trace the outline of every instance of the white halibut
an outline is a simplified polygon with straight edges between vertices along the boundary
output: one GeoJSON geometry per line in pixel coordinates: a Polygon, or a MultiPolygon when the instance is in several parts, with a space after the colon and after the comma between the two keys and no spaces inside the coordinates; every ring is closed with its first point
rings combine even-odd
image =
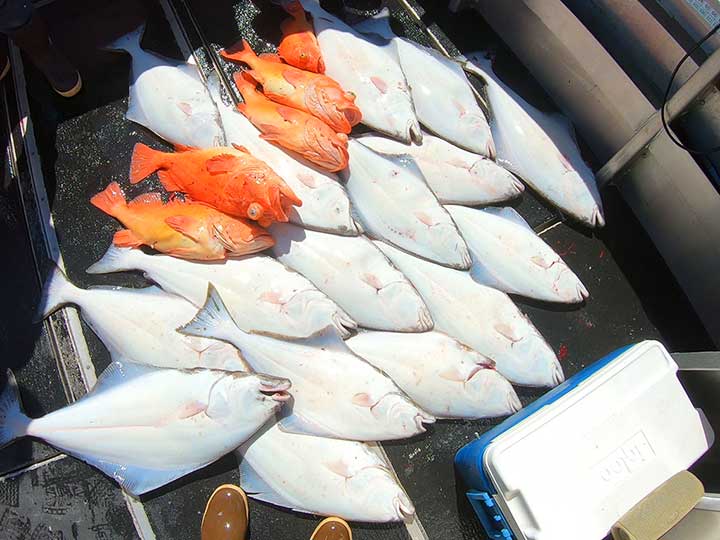
{"type": "Polygon", "coordinates": [[[180,329],[182,333],[227,341],[240,349],[244,358],[253,369],[290,379],[293,383],[293,406],[291,415],[283,419],[282,425],[287,431],[352,440],[369,441],[407,438],[425,431],[424,423],[433,423],[435,419],[416,405],[384,374],[354,354],[331,327],[309,338],[290,340],[282,340],[266,335],[246,333],[239,329],[233,321],[216,290],[211,286],[208,293],[208,302],[190,323],[180,329]]]}
{"type": "Polygon", "coordinates": [[[384,255],[365,236],[348,238],[304,230],[292,225],[276,223],[269,228],[276,242],[272,249],[275,256],[280,262],[306,277],[340,306],[360,325],[367,328],[405,332],[421,332],[432,328],[432,320],[422,299],[403,274],[393,267],[384,255]]]}
{"type": "Polygon", "coordinates": [[[455,204],[475,206],[493,204],[519,196],[524,190],[524,185],[511,173],[490,159],[480,155],[469,152],[442,139],[425,133],[421,144],[405,144],[379,135],[362,135],[356,139],[362,144],[382,154],[399,156],[408,155],[412,157],[431,189],[442,204],[455,204]]]}
{"type": "Polygon", "coordinates": [[[513,208],[496,208],[476,209],[459,206],[446,206],[462,233],[473,257],[473,264],[470,273],[474,280],[480,283],[508,293],[550,302],[571,303],[581,302],[590,295],[584,285],[555,251],[538,236],[521,216],[513,208]]]}
{"type": "Polygon", "coordinates": [[[302,0],[303,8],[312,14],[314,27],[326,67],[325,74],[338,82],[344,89],[356,95],[355,103],[362,112],[362,123],[378,131],[407,142],[413,141],[421,142],[422,134],[413,106],[411,94],[399,62],[396,49],[391,42],[374,43],[334,16],[322,9],[318,0],[302,0]]]}
{"type": "Polygon", "coordinates": [[[240,465],[240,484],[250,497],[279,506],[306,513],[340,517],[347,520],[365,522],[387,522],[411,519],[415,511],[412,503],[386,463],[364,443],[283,432],[276,424],[260,431],[238,449],[237,454],[240,465]]]}
{"type": "Polygon", "coordinates": [[[434,262],[458,269],[468,269],[471,264],[471,259],[466,245],[451,217],[438,201],[412,159],[406,156],[388,156],[374,151],[355,140],[351,140],[348,147],[350,155],[349,173],[346,186],[357,217],[368,236],[386,241],[402,249],[434,262]]]}
{"type": "Polygon", "coordinates": [[[218,289],[237,324],[246,331],[260,331],[288,337],[306,337],[331,325],[344,337],[357,325],[343,310],[303,276],[289,269],[271,257],[255,256],[210,263],[188,261],[165,255],[149,255],[139,249],[121,248],[111,245],[105,255],[97,262],[87,269],[88,273],[94,274],[133,270],[139,270],[166,291],[181,296],[199,308],[205,304],[208,286],[210,282],[218,289]]]}
{"type": "Polygon", "coordinates": [[[150,491],[209,464],[235,449],[261,427],[289,397],[285,392],[290,386],[289,381],[264,375],[214,370],[182,370],[153,368],[130,363],[112,362],[89,393],[75,403],[36,419],[30,419],[22,412],[13,375],[8,370],[8,382],[0,399],[0,447],[22,436],[36,437],[67,453],[76,457],[99,469],[117,482],[129,493],[137,495],[150,491]]]}
{"type": "Polygon", "coordinates": [[[185,336],[177,332],[176,328],[191,319],[198,309],[181,297],[168,293],[157,287],[138,289],[115,287],[94,288],[85,290],[72,285],[57,267],[45,284],[38,313],[44,318],[63,305],[72,304],[79,308],[83,318],[102,341],[115,361],[129,361],[152,366],[175,368],[205,368],[243,370],[245,366],[237,350],[230,345],[215,340],[185,336]]]}
{"type": "Polygon", "coordinates": [[[200,148],[225,145],[225,136],[221,126],[218,111],[195,66],[190,64],[169,59],[141,49],[140,43],[144,30],[144,25],[109,44],[105,48],[127,51],[132,58],[128,108],[126,118],[146,127],[170,143],[200,148]]]}
{"type": "Polygon", "coordinates": [[[435,329],[441,331],[494,360],[498,371],[513,383],[531,386],[555,386],[564,380],[562,369],[552,349],[531,322],[515,305],[505,293],[480,284],[473,280],[469,273],[454,270],[419,259],[383,243],[375,242],[378,246],[414,285],[425,301],[435,322],[435,329]]]}
{"type": "Polygon", "coordinates": [[[497,151],[498,162],[516,174],[551,203],[572,217],[592,227],[600,227],[604,225],[601,199],[593,173],[583,159],[574,137],[573,128],[565,117],[558,114],[551,115],[539,111],[499,80],[493,71],[491,62],[479,52],[468,56],[471,61],[466,64],[466,68],[486,81],[488,97],[493,114],[491,125],[497,151]]]}
{"type": "Polygon", "coordinates": [[[308,228],[344,235],[357,235],[358,231],[351,216],[350,202],[343,186],[339,183],[336,175],[318,170],[306,162],[288,154],[276,146],[267,142],[260,138],[260,133],[245,116],[232,107],[224,104],[220,96],[217,78],[211,77],[209,81],[210,92],[217,105],[225,132],[228,144],[235,144],[246,147],[252,155],[268,164],[287,184],[302,201],[302,206],[292,206],[288,212],[289,221],[308,228]]]}
{"type": "Polygon", "coordinates": [[[478,104],[467,77],[459,64],[436,51],[404,38],[398,37],[393,33],[389,23],[389,10],[385,7],[380,13],[354,26],[356,30],[365,33],[375,34],[389,40],[395,46],[401,67],[410,88],[416,115],[421,124],[437,135],[471,152],[492,158],[496,155],[490,127],[484,113],[478,104]]]}
{"type": "Polygon", "coordinates": [[[443,333],[435,331],[414,335],[386,332],[369,331],[360,333],[345,342],[353,351],[392,378],[399,387],[424,409],[438,418],[454,418],[473,419],[502,416],[514,413],[521,408],[521,404],[511,384],[496,370],[494,362],[443,333]]]}

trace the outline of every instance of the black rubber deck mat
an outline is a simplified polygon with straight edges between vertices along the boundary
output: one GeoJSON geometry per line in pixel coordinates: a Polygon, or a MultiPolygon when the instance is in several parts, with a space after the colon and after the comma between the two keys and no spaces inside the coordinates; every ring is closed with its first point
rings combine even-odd
{"type": "MultiPolygon", "coordinates": [[[[84,270],[105,252],[119,224],[90,205],[89,198],[116,179],[131,195],[160,188],[155,180],[129,188],[127,173],[133,145],[141,141],[157,148],[170,148],[147,130],[125,120],[130,62],[128,55],[97,50],[99,46],[128,31],[144,18],[148,21],[142,47],[175,58],[182,57],[160,7],[150,0],[118,3],[99,3],[88,0],[59,0],[43,9],[60,44],[82,71],[86,89],[72,101],[55,97],[37,71],[27,68],[28,94],[56,230],[70,280],[82,287],[109,284],[138,287],[147,284],[139,274],[87,275],[84,270]]],[[[597,234],[563,223],[545,232],[542,237],[562,255],[592,293],[586,305],[562,307],[516,300],[560,356],[567,376],[616,348],[641,339],[662,339],[671,350],[699,350],[710,345],[692,311],[658,254],[613,189],[603,193],[608,226],[597,234]]],[[[40,462],[40,468],[0,482],[0,528],[9,540],[29,537],[38,525],[52,526],[67,538],[133,538],[132,523],[117,486],[89,467],[69,457],[41,464],[58,453],[40,442],[21,442],[0,452],[0,465],[5,472],[40,462]],[[54,513],[53,504],[69,509],[65,514],[54,513]],[[28,502],[56,496],[56,503],[28,502]],[[6,518],[15,528],[2,528],[6,518]]],[[[18,309],[0,316],[5,363],[17,370],[23,398],[31,415],[39,415],[60,407],[67,402],[43,325],[30,324],[39,289],[23,214],[16,192],[19,178],[6,176],[0,203],[8,237],[6,243],[17,255],[12,267],[5,269],[2,290],[18,309]]],[[[452,458],[458,449],[497,423],[492,421],[438,422],[424,435],[414,440],[383,444],[400,479],[414,502],[429,539],[473,539],[484,537],[453,471],[452,458]]],[[[218,484],[240,481],[234,456],[228,458],[141,498],[157,539],[199,539],[199,524],[207,497],[218,484]]],[[[498,72],[529,101],[547,110],[554,108],[495,34],[472,11],[449,15],[443,2],[422,2],[427,12],[418,7],[424,23],[440,33],[448,50],[454,42],[462,53],[492,47],[498,54],[498,72]]],[[[271,50],[279,37],[278,25],[284,13],[272,3],[221,0],[211,3],[187,0],[213,48],[231,45],[242,36],[261,51],[271,50]]],[[[318,519],[251,501],[251,538],[308,538],[318,519]]],[[[514,206],[535,227],[557,220],[557,214],[528,192],[514,206]]],[[[410,538],[402,524],[357,526],[354,531],[357,540],[410,538]]],[[[394,29],[428,44],[427,35],[399,5],[392,3],[394,29]]],[[[110,362],[107,352],[88,327],[83,327],[95,368],[98,373],[110,362]]],[[[201,46],[180,2],[174,3],[194,48],[201,46]]],[[[524,404],[538,398],[542,390],[518,389],[524,404]]],[[[357,3],[351,17],[368,6],[357,3]]]]}

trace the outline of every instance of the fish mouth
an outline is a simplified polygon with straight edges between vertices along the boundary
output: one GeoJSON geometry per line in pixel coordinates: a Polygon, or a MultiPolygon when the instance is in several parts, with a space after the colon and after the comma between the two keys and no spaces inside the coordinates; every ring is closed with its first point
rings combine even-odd
{"type": "Polygon", "coordinates": [[[414,506],[408,497],[404,493],[395,497],[393,501],[393,506],[396,514],[399,519],[406,523],[412,520],[415,514],[415,510],[414,506]]]}
{"type": "Polygon", "coordinates": [[[589,292],[582,282],[581,283],[578,279],[577,286],[577,290],[579,301],[583,301],[585,299],[589,298],[590,295],[589,292]]]}
{"type": "Polygon", "coordinates": [[[593,209],[589,224],[593,227],[601,228],[605,225],[605,221],[602,210],[597,206],[593,209]]]}
{"type": "Polygon", "coordinates": [[[507,398],[507,408],[510,414],[517,412],[522,409],[522,404],[515,390],[511,388],[508,393],[507,398]]]}
{"type": "Polygon", "coordinates": [[[486,154],[490,159],[495,160],[497,154],[496,153],[496,148],[493,140],[491,139],[487,142],[486,147],[486,154]]]}
{"type": "Polygon", "coordinates": [[[291,382],[287,379],[275,378],[271,378],[263,378],[260,383],[260,393],[273,400],[281,403],[290,400],[291,396],[288,392],[291,386],[291,382]]]}
{"type": "Polygon", "coordinates": [[[551,380],[551,386],[556,386],[560,384],[565,381],[565,377],[562,368],[559,363],[555,363],[552,369],[551,380]]]}
{"type": "Polygon", "coordinates": [[[413,142],[419,145],[422,143],[423,138],[423,134],[419,124],[417,120],[413,119],[408,122],[407,130],[408,136],[408,142],[413,142]]]}
{"type": "Polygon", "coordinates": [[[419,412],[415,417],[415,422],[418,429],[420,433],[424,432],[426,431],[425,424],[432,424],[436,422],[435,417],[423,412],[419,412]]]}

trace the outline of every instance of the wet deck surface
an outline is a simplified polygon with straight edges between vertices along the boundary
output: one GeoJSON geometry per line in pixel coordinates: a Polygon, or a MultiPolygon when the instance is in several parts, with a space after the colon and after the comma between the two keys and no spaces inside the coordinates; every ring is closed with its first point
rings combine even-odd
{"type": "MultiPolygon", "coordinates": [[[[118,224],[88,203],[89,198],[114,180],[129,188],[126,178],[131,151],[137,141],[159,148],[168,147],[148,130],[124,120],[130,62],[127,55],[97,50],[98,46],[134,27],[136,22],[148,18],[143,47],[179,59],[180,53],[161,9],[153,2],[100,3],[87,0],[59,0],[43,9],[61,46],[82,71],[86,89],[72,101],[52,96],[43,78],[30,66],[26,73],[28,97],[55,229],[70,280],[82,287],[103,284],[142,286],[146,283],[139,274],[87,275],[84,270],[104,253],[118,224]]],[[[613,188],[603,193],[608,226],[597,234],[563,223],[546,231],[542,237],[559,252],[592,294],[586,305],[568,308],[516,300],[560,356],[567,377],[619,346],[645,339],[660,339],[672,350],[701,350],[711,345],[670,273],[613,188]]],[[[25,440],[0,451],[0,535],[3,539],[132,538],[139,537],[122,493],[113,482],[92,468],[41,443],[25,440]]],[[[66,405],[73,393],[63,386],[47,324],[31,324],[40,286],[30,237],[37,238],[37,218],[24,216],[20,187],[27,181],[27,156],[20,156],[20,170],[5,169],[0,184],[0,234],[9,257],[0,285],[6,308],[0,318],[0,358],[16,373],[27,413],[36,417],[66,405]]],[[[440,422],[416,440],[383,444],[400,479],[415,504],[421,523],[430,539],[467,539],[484,537],[455,477],[451,459],[459,448],[495,424],[490,421],[440,422]]],[[[199,524],[207,497],[218,484],[239,481],[235,457],[229,457],[142,498],[142,505],[157,539],[199,539],[199,524]]],[[[263,50],[278,39],[279,11],[268,3],[188,1],[213,46],[229,45],[242,36],[263,50]]],[[[546,109],[548,100],[480,18],[472,13],[448,14],[444,2],[425,2],[424,22],[444,32],[464,53],[491,46],[498,51],[498,71],[529,100],[546,109]]],[[[319,519],[252,502],[250,538],[308,538],[319,519]]],[[[528,191],[514,206],[533,226],[542,227],[557,216],[528,191]]],[[[410,539],[403,524],[354,527],[357,540],[410,539]]],[[[83,328],[96,373],[100,373],[110,360],[106,350],[88,327],[83,328]]],[[[5,141],[20,119],[11,111],[9,124],[3,117],[0,138],[5,141]]],[[[397,29],[421,39],[396,8],[397,29]]],[[[180,5],[178,9],[194,47],[200,46],[180,5]]],[[[519,389],[524,404],[542,394],[537,390],[519,389]]],[[[159,187],[152,181],[127,190],[129,195],[159,187]]],[[[4,93],[11,109],[15,106],[14,91],[6,80],[4,93]]]]}

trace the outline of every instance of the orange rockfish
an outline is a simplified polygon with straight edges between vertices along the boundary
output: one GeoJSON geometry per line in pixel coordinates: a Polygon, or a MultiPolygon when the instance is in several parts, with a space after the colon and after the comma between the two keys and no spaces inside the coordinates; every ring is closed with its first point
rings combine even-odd
{"type": "Polygon", "coordinates": [[[292,16],[281,23],[282,39],[278,47],[279,56],[287,63],[298,68],[316,73],[325,73],[325,67],[317,38],[314,34],[312,24],[308,21],[304,9],[299,1],[295,0],[284,4],[284,8],[292,16]]]}
{"type": "Polygon", "coordinates": [[[303,111],[272,102],[255,88],[255,83],[245,79],[241,73],[235,73],[234,79],[245,103],[238,104],[238,108],[261,132],[261,138],[298,154],[322,168],[331,172],[337,172],[347,167],[349,157],[347,149],[347,135],[335,132],[327,125],[315,117],[303,111]]]}
{"type": "Polygon", "coordinates": [[[158,192],[143,194],[128,203],[121,188],[116,182],[112,182],[106,189],[91,198],[92,204],[121,222],[127,228],[114,234],[113,243],[119,247],[137,247],[143,244],[164,253],[182,258],[200,260],[221,260],[229,256],[241,256],[261,251],[275,244],[268,232],[253,223],[228,216],[203,203],[174,200],[164,204],[158,192]]]}
{"type": "Polygon", "coordinates": [[[241,42],[226,50],[220,51],[223,57],[234,62],[243,62],[252,68],[245,72],[261,85],[263,94],[274,101],[306,112],[323,121],[336,132],[349,134],[353,126],[361,121],[363,115],[354,103],[355,95],[344,91],[336,81],[324,75],[308,72],[283,63],[276,55],[267,55],[257,56],[246,41],[241,42]]]}
{"type": "Polygon", "coordinates": [[[135,147],[131,161],[130,182],[136,184],[157,170],[162,185],[168,190],[184,192],[194,200],[204,202],[221,211],[236,217],[249,218],[266,227],[275,221],[288,222],[286,211],[291,205],[301,206],[302,202],[289,187],[266,163],[250,155],[244,147],[217,147],[206,149],[182,149],[175,153],[168,153],[152,149],[139,142],[135,147]]]}

